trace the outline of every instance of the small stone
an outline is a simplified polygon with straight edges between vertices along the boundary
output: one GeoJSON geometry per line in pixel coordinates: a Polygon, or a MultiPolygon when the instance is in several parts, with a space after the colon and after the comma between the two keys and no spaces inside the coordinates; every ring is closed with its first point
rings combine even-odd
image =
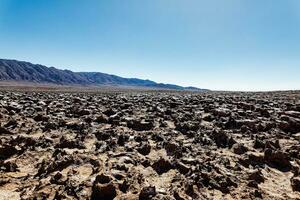
{"type": "Polygon", "coordinates": [[[111,179],[111,177],[102,173],[102,174],[96,176],[95,181],[95,182],[103,184],[110,183],[111,179]]]}
{"type": "Polygon", "coordinates": [[[108,200],[113,200],[116,196],[117,195],[116,188],[112,183],[104,184],[97,183],[93,185],[92,192],[91,200],[101,200],[99,199],[108,200]]]}
{"type": "Polygon", "coordinates": [[[151,150],[151,146],[147,143],[143,143],[137,150],[140,154],[144,155],[148,155],[149,154],[151,150]]]}
{"type": "Polygon", "coordinates": [[[250,180],[247,185],[250,187],[257,188],[258,188],[258,183],[256,181],[252,180],[250,180]]]}
{"type": "Polygon", "coordinates": [[[155,186],[150,186],[148,187],[144,187],[141,191],[139,195],[139,200],[149,200],[156,196],[157,192],[156,194],[156,190],[155,186]]]}
{"type": "Polygon", "coordinates": [[[176,168],[178,169],[181,174],[186,174],[190,171],[190,167],[189,167],[181,162],[177,162],[176,164],[176,168]]]}
{"type": "Polygon", "coordinates": [[[232,148],[234,153],[240,155],[246,153],[248,150],[249,149],[242,144],[237,143],[233,145],[232,148]]]}
{"type": "Polygon", "coordinates": [[[95,120],[94,121],[98,123],[108,123],[108,117],[106,115],[102,114],[98,116],[97,116],[95,120]]]}
{"type": "Polygon", "coordinates": [[[153,163],[152,167],[158,174],[162,174],[168,172],[172,167],[172,166],[169,160],[163,159],[165,158],[160,158],[160,159],[153,163]]]}
{"type": "Polygon", "coordinates": [[[299,141],[300,141],[300,132],[298,133],[297,133],[293,135],[295,138],[296,139],[299,141]]]}
{"type": "Polygon", "coordinates": [[[267,163],[272,164],[280,168],[290,168],[291,166],[291,164],[288,157],[288,154],[284,153],[285,152],[279,151],[280,150],[275,151],[271,149],[267,148],[264,153],[264,158],[267,163]]]}
{"type": "Polygon", "coordinates": [[[291,178],[291,185],[293,190],[296,191],[300,192],[300,177],[298,176],[299,177],[295,177],[291,178]]]}
{"type": "Polygon", "coordinates": [[[138,131],[147,131],[152,129],[154,125],[153,124],[153,123],[149,121],[141,120],[132,119],[128,121],[127,122],[127,126],[132,129],[138,131]]]}
{"type": "Polygon", "coordinates": [[[0,126],[0,135],[4,134],[11,135],[12,133],[12,132],[5,128],[0,126]]]}
{"type": "Polygon", "coordinates": [[[60,172],[58,172],[53,176],[51,177],[50,182],[51,184],[64,185],[67,180],[67,178],[63,176],[60,172]]]}
{"type": "Polygon", "coordinates": [[[256,190],[254,192],[254,196],[257,198],[262,198],[262,195],[260,191],[256,190]]]}
{"type": "Polygon", "coordinates": [[[259,170],[257,170],[255,171],[250,174],[248,179],[251,180],[253,180],[257,182],[258,183],[260,183],[264,182],[265,179],[261,171],[259,170]]]}
{"type": "Polygon", "coordinates": [[[9,172],[16,172],[18,171],[18,167],[16,163],[10,162],[11,161],[4,162],[0,160],[0,171],[9,172]]]}
{"type": "Polygon", "coordinates": [[[38,122],[42,122],[40,121],[47,122],[49,120],[49,116],[44,115],[40,114],[39,114],[37,115],[33,118],[33,119],[38,122]]]}

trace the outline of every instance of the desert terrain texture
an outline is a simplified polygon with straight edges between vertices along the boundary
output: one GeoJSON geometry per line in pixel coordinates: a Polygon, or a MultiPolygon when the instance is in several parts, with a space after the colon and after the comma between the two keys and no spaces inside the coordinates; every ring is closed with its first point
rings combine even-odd
{"type": "Polygon", "coordinates": [[[178,92],[172,91],[102,90],[86,92],[82,89],[33,88],[1,87],[0,96],[0,199],[38,199],[61,199],[122,200],[148,199],[181,200],[204,199],[300,199],[300,91],[272,92],[178,92]]]}

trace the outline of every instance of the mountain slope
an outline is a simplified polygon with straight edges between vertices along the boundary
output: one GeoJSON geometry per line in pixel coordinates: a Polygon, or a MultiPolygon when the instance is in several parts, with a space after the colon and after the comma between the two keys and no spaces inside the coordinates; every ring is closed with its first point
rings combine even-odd
{"type": "Polygon", "coordinates": [[[36,83],[47,83],[65,85],[71,85],[94,86],[123,86],[144,87],[164,89],[191,90],[206,91],[205,89],[201,89],[193,87],[183,87],[178,85],[157,83],[153,81],[134,78],[124,78],[114,75],[107,74],[98,72],[73,72],[69,70],[62,70],[52,67],[48,67],[38,64],[34,64],[27,62],[14,60],[0,59],[0,81],[24,81],[36,83]]]}

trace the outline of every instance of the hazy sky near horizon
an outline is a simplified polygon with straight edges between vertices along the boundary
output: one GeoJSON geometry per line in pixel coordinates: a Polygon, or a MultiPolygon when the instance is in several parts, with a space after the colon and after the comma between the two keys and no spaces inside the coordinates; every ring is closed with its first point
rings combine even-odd
{"type": "Polygon", "coordinates": [[[17,59],[75,71],[98,71],[122,76],[149,79],[160,82],[220,90],[273,90],[300,89],[300,0],[162,0],[23,0],[0,0],[0,58],[17,59]]]}

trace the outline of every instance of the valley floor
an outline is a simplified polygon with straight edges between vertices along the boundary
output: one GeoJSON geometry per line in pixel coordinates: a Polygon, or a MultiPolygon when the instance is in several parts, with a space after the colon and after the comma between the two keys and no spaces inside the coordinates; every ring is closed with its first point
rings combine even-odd
{"type": "Polygon", "coordinates": [[[0,94],[0,199],[174,199],[178,200],[189,199],[300,199],[300,91],[257,93],[221,92],[197,93],[141,91],[100,91],[63,90],[39,88],[27,89],[15,87],[2,87],[0,94]]]}

